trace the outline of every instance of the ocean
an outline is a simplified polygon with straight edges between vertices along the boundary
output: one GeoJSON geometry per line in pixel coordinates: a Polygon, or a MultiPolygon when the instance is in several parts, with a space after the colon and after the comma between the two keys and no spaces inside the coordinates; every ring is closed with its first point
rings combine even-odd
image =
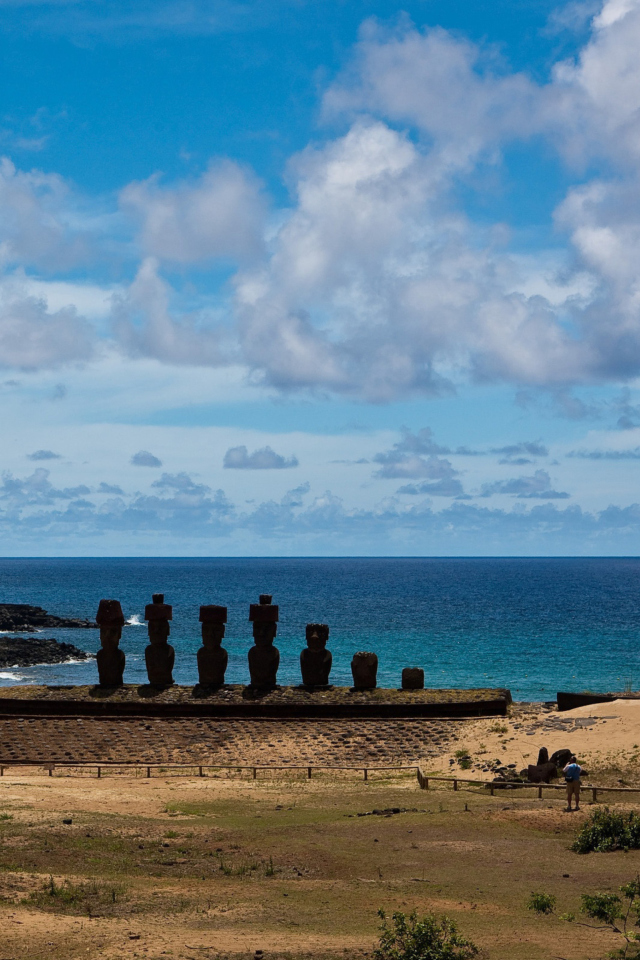
{"type": "MultiPolygon", "coordinates": [[[[36,604],[57,615],[94,618],[100,598],[119,598],[128,621],[120,644],[127,657],[125,682],[145,683],[144,650],[147,641],[143,607],[160,591],[174,607],[170,641],[176,650],[175,681],[187,685],[197,682],[196,651],[200,643],[199,604],[217,603],[229,606],[225,646],[229,653],[228,683],[248,683],[246,655],[252,641],[247,607],[262,593],[271,593],[281,612],[276,641],[281,657],[278,679],[283,684],[300,683],[299,654],[305,643],[305,623],[321,621],[330,625],[329,647],[333,655],[332,683],[351,684],[350,662],[354,651],[373,650],[379,657],[378,685],[398,688],[403,666],[419,666],[425,669],[425,685],[439,687],[509,686],[515,700],[553,700],[558,689],[606,691],[640,687],[640,558],[460,558],[330,558],[224,559],[177,558],[83,559],[0,559],[0,601],[36,604]]],[[[1,670],[0,683],[84,684],[97,682],[96,661],[1,670]]],[[[44,630],[44,634],[94,652],[100,647],[98,630],[44,630]]]]}

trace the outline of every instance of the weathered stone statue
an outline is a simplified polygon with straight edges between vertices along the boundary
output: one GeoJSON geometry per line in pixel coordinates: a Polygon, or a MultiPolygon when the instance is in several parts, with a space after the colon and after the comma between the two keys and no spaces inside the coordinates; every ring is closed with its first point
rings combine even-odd
{"type": "Polygon", "coordinates": [[[248,657],[250,676],[250,687],[257,690],[267,690],[275,688],[277,684],[277,673],[280,657],[279,651],[273,645],[277,630],[278,615],[279,607],[271,603],[272,595],[260,595],[259,604],[250,604],[249,621],[253,623],[254,646],[249,650],[248,657]]]}
{"type": "Polygon", "coordinates": [[[376,653],[361,651],[354,654],[352,661],[351,666],[355,690],[375,689],[376,685],[378,659],[376,653]]]}
{"type": "Polygon", "coordinates": [[[548,749],[546,747],[542,747],[539,751],[537,762],[538,766],[548,763],[549,761],[548,749]]]}
{"type": "Polygon", "coordinates": [[[424,689],[424,670],[421,668],[403,668],[402,673],[402,690],[409,690],[424,689]]]}
{"type": "Polygon", "coordinates": [[[123,684],[123,676],[125,665],[125,654],[119,648],[119,643],[125,621],[120,602],[113,599],[102,599],[99,604],[96,620],[100,629],[101,648],[96,655],[100,687],[115,687],[123,684]]]}
{"type": "Polygon", "coordinates": [[[227,606],[205,605],[200,607],[200,614],[199,619],[202,625],[202,636],[203,646],[197,651],[197,660],[199,679],[199,684],[203,687],[218,687],[223,685],[228,661],[228,653],[221,645],[225,632],[225,626],[227,619],[227,606]]]}
{"type": "Polygon", "coordinates": [[[172,606],[164,603],[164,594],[154,594],[152,604],[147,604],[145,608],[145,618],[148,622],[148,632],[150,644],[145,648],[145,661],[150,685],[160,688],[174,684],[172,673],[175,658],[174,648],[167,642],[170,631],[169,622],[172,618],[172,606]]]}
{"type": "Polygon", "coordinates": [[[306,627],[306,637],[307,647],[300,653],[300,660],[303,685],[308,687],[325,686],[329,685],[329,676],[332,664],[332,653],[326,649],[329,635],[329,626],[325,624],[309,623],[306,627]]]}

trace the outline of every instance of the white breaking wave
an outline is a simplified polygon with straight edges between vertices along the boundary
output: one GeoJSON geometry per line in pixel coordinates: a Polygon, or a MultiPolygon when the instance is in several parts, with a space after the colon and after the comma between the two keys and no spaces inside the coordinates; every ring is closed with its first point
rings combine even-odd
{"type": "Polygon", "coordinates": [[[0,680],[11,680],[16,682],[27,679],[25,676],[11,673],[7,672],[0,671],[0,680]]]}
{"type": "Polygon", "coordinates": [[[139,616],[135,614],[125,621],[125,625],[144,626],[144,623],[140,621],[139,616]]]}

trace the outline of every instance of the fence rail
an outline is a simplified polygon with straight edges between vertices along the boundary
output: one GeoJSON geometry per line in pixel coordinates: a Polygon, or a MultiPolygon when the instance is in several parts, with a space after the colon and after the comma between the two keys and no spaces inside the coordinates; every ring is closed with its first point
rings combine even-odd
{"type": "Polygon", "coordinates": [[[401,764],[366,766],[361,764],[341,765],[319,764],[277,764],[251,765],[230,763],[222,764],[192,764],[117,762],[86,763],[67,761],[44,762],[40,761],[1,761],[0,766],[0,777],[4,775],[5,771],[14,768],[34,768],[47,771],[50,777],[54,775],[54,770],[58,776],[73,776],[73,770],[81,770],[95,773],[97,778],[102,778],[104,774],[124,769],[132,772],[138,777],[138,771],[142,771],[145,778],[152,778],[152,771],[162,774],[171,771],[190,771],[185,775],[193,776],[192,771],[197,771],[196,777],[206,777],[210,771],[250,771],[252,779],[257,780],[260,771],[306,771],[307,779],[312,779],[313,771],[362,771],[363,780],[367,781],[370,773],[389,771],[417,771],[417,764],[401,764]]]}
{"type": "MultiPolygon", "coordinates": [[[[151,779],[154,773],[162,775],[170,771],[190,771],[184,775],[202,777],[207,777],[211,771],[223,771],[250,772],[252,780],[257,780],[260,772],[293,771],[306,771],[306,778],[311,780],[314,771],[343,771],[362,772],[364,782],[369,780],[369,774],[388,771],[415,771],[420,788],[428,791],[431,783],[451,784],[454,792],[462,786],[478,786],[487,790],[491,796],[509,790],[537,789],[539,798],[543,797],[543,791],[563,791],[566,784],[536,783],[509,781],[490,781],[470,778],[439,776],[424,773],[419,764],[365,765],[361,764],[342,765],[320,764],[273,764],[253,765],[229,763],[221,764],[192,764],[117,762],[85,763],[69,761],[56,761],[46,762],[34,761],[0,761],[0,777],[4,776],[6,770],[32,768],[47,771],[48,776],[74,776],[73,770],[82,770],[90,773],[94,771],[97,778],[122,770],[131,771],[137,778],[139,770],[143,772],[143,778],[151,779]]],[[[591,793],[593,803],[598,801],[598,793],[640,794],[640,786],[630,787],[612,787],[603,785],[583,784],[582,791],[591,793]]]]}
{"type": "MultiPolygon", "coordinates": [[[[529,789],[538,788],[538,798],[542,798],[543,790],[549,790],[562,791],[566,789],[566,784],[537,783],[510,781],[499,782],[455,777],[446,777],[425,775],[417,765],[417,778],[421,789],[429,790],[429,781],[435,782],[452,783],[454,792],[458,790],[460,784],[475,785],[489,789],[490,795],[494,796],[496,791],[529,789]]],[[[634,787],[611,787],[602,785],[582,784],[582,791],[591,791],[593,802],[597,802],[598,792],[617,793],[640,793],[640,786],[634,787]]]]}

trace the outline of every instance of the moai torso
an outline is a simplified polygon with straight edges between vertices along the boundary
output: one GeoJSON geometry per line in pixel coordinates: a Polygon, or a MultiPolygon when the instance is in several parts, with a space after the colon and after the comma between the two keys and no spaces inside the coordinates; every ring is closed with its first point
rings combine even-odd
{"type": "Polygon", "coordinates": [[[307,624],[306,631],[307,648],[303,649],[300,655],[301,672],[303,685],[308,687],[325,686],[329,684],[329,676],[332,664],[332,654],[326,649],[329,633],[329,627],[325,624],[307,624]]]}
{"type": "Polygon", "coordinates": [[[271,595],[260,595],[260,604],[251,604],[249,619],[253,626],[254,646],[249,650],[248,659],[250,678],[250,686],[255,689],[265,690],[275,688],[277,684],[277,671],[279,666],[280,656],[279,651],[273,644],[277,632],[278,606],[271,604],[271,595]]]}
{"type": "Polygon", "coordinates": [[[168,641],[170,630],[169,622],[172,618],[172,606],[164,603],[164,595],[156,593],[153,597],[153,603],[145,606],[145,618],[148,622],[148,631],[150,644],[145,648],[145,661],[150,685],[157,687],[164,687],[174,684],[172,673],[175,659],[175,651],[168,641]]]}
{"type": "Polygon", "coordinates": [[[354,683],[354,689],[359,690],[372,689],[376,687],[378,660],[376,653],[362,651],[356,653],[352,660],[351,666],[354,683]]]}
{"type": "Polygon", "coordinates": [[[228,653],[221,645],[225,632],[225,627],[227,616],[227,608],[215,605],[200,606],[200,621],[202,625],[202,634],[203,646],[197,651],[197,660],[199,679],[199,684],[204,687],[218,687],[224,684],[225,674],[228,662],[228,653]]]}
{"type": "Polygon", "coordinates": [[[123,625],[125,621],[119,601],[110,599],[100,601],[96,619],[100,629],[101,648],[96,655],[100,687],[114,687],[122,685],[125,665],[125,654],[119,648],[123,625]]]}

